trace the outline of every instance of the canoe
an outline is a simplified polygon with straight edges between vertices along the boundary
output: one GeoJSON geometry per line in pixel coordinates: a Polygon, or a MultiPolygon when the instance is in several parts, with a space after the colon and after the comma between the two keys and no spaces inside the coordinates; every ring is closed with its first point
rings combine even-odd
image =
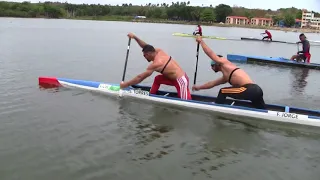
{"type": "Polygon", "coordinates": [[[267,40],[262,40],[262,37],[261,39],[250,37],[241,37],[241,40],[258,41],[268,42],[272,42],[282,43],[291,44],[295,44],[297,43],[283,41],[271,40],[273,41],[267,40]]]}
{"type": "MultiPolygon", "coordinates": [[[[271,40],[262,40],[262,38],[260,39],[252,37],[241,37],[241,40],[256,41],[269,42],[267,43],[271,42],[269,43],[274,42],[278,43],[293,44],[298,44],[295,42],[279,41],[275,40],[269,41],[271,40]]],[[[318,46],[320,45],[319,42],[315,41],[311,41],[309,40],[310,45],[314,46],[318,46]]]]}
{"type": "MultiPolygon", "coordinates": [[[[196,36],[192,34],[182,33],[174,33],[171,35],[175,36],[186,37],[196,37],[196,36]]],[[[226,40],[226,38],[214,36],[202,36],[202,38],[217,39],[222,40],[226,40]]]]}
{"type": "Polygon", "coordinates": [[[176,107],[188,108],[195,110],[201,110],[213,112],[217,115],[223,115],[229,117],[237,117],[237,121],[246,121],[248,118],[262,120],[266,121],[258,121],[259,123],[266,122],[278,122],[286,124],[305,125],[308,127],[320,127],[320,111],[311,110],[293,107],[267,104],[267,110],[257,109],[252,107],[250,101],[227,99],[226,104],[215,104],[216,97],[198,95],[192,94],[192,100],[183,100],[177,97],[177,92],[160,91],[156,94],[149,94],[150,87],[148,86],[135,85],[121,90],[118,84],[107,83],[92,81],[50,77],[39,77],[39,85],[43,87],[58,87],[77,88],[85,90],[92,91],[108,95],[139,99],[151,103],[158,103],[176,107]]]}
{"type": "Polygon", "coordinates": [[[304,68],[320,70],[320,64],[314,63],[308,63],[292,61],[292,60],[281,57],[275,57],[257,56],[251,56],[241,55],[231,54],[227,54],[227,59],[232,62],[249,63],[264,63],[279,64],[283,65],[294,66],[304,68]]]}

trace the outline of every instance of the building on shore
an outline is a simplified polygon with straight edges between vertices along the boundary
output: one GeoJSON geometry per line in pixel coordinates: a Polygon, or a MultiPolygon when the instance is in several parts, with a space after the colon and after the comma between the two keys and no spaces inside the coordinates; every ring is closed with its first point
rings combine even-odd
{"type": "Polygon", "coordinates": [[[308,10],[303,9],[302,11],[302,15],[301,28],[307,28],[320,29],[320,17],[315,17],[315,13],[311,12],[306,11],[308,10]]]}
{"type": "Polygon", "coordinates": [[[273,26],[273,22],[272,18],[261,18],[255,17],[250,19],[246,17],[242,16],[230,16],[226,17],[226,22],[224,23],[228,24],[245,25],[249,25],[266,26],[273,26]]]}
{"type": "Polygon", "coordinates": [[[247,17],[239,16],[230,16],[226,17],[226,22],[224,23],[229,24],[233,24],[242,25],[246,25],[250,23],[250,21],[247,17]]]}
{"type": "MultiPolygon", "coordinates": [[[[246,17],[242,16],[228,16],[227,15],[225,24],[245,25],[264,26],[274,26],[274,23],[272,18],[264,18],[254,17],[250,19],[246,17]]],[[[305,28],[320,29],[320,17],[316,17],[314,12],[309,12],[303,8],[302,13],[302,18],[300,19],[295,19],[295,22],[294,27],[299,28],[297,27],[305,28]]],[[[284,27],[284,20],[281,20],[275,25],[280,27],[284,27]]]]}
{"type": "Polygon", "coordinates": [[[273,22],[272,18],[258,18],[254,17],[256,18],[251,18],[251,25],[266,26],[273,26],[273,22]]]}
{"type": "MultiPolygon", "coordinates": [[[[293,27],[296,28],[300,28],[301,26],[302,20],[300,19],[295,19],[295,23],[293,27]]],[[[280,20],[275,26],[281,27],[285,27],[285,24],[284,20],[280,20]]]]}
{"type": "Polygon", "coordinates": [[[295,27],[301,27],[302,21],[301,19],[295,19],[295,27]]]}

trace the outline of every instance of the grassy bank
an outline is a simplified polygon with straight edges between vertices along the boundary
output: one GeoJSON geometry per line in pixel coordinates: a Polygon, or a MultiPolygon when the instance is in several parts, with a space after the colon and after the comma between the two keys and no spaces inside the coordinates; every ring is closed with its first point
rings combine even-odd
{"type": "Polygon", "coordinates": [[[107,21],[126,21],[131,22],[133,18],[131,17],[133,16],[81,16],[77,17],[71,17],[67,19],[85,20],[90,20],[107,21]]]}
{"type": "MultiPolygon", "coordinates": [[[[79,17],[72,17],[67,19],[87,20],[109,21],[123,21],[127,22],[148,23],[156,23],[175,24],[197,25],[200,22],[194,21],[182,21],[176,20],[156,19],[149,18],[143,19],[135,19],[131,17],[133,16],[83,16],[79,17]]],[[[285,28],[273,26],[273,27],[260,26],[246,25],[245,25],[223,24],[219,23],[201,22],[201,25],[206,26],[227,27],[239,27],[243,28],[260,29],[278,30],[288,32],[312,33],[319,33],[320,31],[318,30],[311,29],[291,28],[285,28]]]]}

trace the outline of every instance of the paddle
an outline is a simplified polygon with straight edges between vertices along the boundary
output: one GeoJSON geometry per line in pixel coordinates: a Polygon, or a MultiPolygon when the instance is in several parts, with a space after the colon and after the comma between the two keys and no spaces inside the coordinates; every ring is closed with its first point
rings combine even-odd
{"type": "MultiPolygon", "coordinates": [[[[131,39],[129,36],[127,51],[125,63],[124,68],[122,79],[122,82],[124,82],[125,78],[127,64],[128,60],[129,53],[130,47],[131,39]]],[[[122,89],[120,89],[119,91],[119,95],[121,98],[122,94],[122,89]]]]}
{"type": "Polygon", "coordinates": [[[264,41],[263,38],[266,37],[262,34],[264,33],[260,33],[260,34],[262,37],[262,41],[264,41]]]}
{"type": "Polygon", "coordinates": [[[122,80],[123,83],[125,79],[125,77],[126,69],[128,60],[129,52],[130,48],[131,38],[129,38],[128,43],[127,51],[125,63],[124,68],[122,80]]]}
{"type": "Polygon", "coordinates": [[[198,43],[197,46],[197,50],[196,59],[197,57],[196,63],[196,67],[194,77],[194,86],[196,83],[197,70],[198,64],[199,51],[199,47],[200,43],[198,43]]]}
{"type": "MultiPolygon", "coordinates": [[[[302,59],[298,57],[301,57],[299,56],[296,58],[297,63],[298,62],[302,62],[302,59]]],[[[297,43],[297,55],[299,55],[299,47],[299,43],[297,43]]]]}

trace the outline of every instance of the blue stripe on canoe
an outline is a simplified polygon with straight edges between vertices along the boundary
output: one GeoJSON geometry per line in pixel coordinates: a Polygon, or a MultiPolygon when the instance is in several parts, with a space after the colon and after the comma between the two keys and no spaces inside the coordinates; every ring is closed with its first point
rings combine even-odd
{"type": "MultiPolygon", "coordinates": [[[[305,111],[307,112],[320,113],[320,111],[307,109],[305,108],[291,107],[287,106],[289,109],[305,111]]],[[[272,106],[285,109],[287,107],[283,105],[273,104],[267,104],[265,105],[272,106]]],[[[213,96],[198,95],[196,95],[196,96],[204,98],[217,98],[213,96]]],[[[138,88],[150,88],[149,86],[139,85],[134,85],[138,88]]],[[[173,92],[166,91],[160,90],[158,91],[161,92],[165,94],[168,93],[175,93],[173,92]]],[[[248,100],[237,100],[235,101],[244,102],[249,102],[250,104],[250,101],[248,100]]],[[[166,97],[165,95],[164,97],[166,97]]],[[[194,101],[193,99],[192,101],[194,101]]],[[[201,100],[200,102],[202,102],[201,100]]],[[[253,109],[255,109],[254,107],[253,109]]]]}
{"type": "Polygon", "coordinates": [[[238,55],[229,54],[228,53],[227,58],[229,61],[238,62],[247,62],[247,57],[246,56],[238,55]]]}
{"type": "MultiPolygon", "coordinates": [[[[265,105],[277,107],[280,108],[282,108],[286,109],[286,107],[288,108],[288,112],[293,109],[294,110],[299,110],[307,112],[316,113],[320,113],[320,111],[307,109],[305,108],[292,107],[275,104],[267,104],[265,105]]],[[[248,100],[238,100],[236,101],[243,102],[251,102],[248,100]]],[[[205,98],[205,97],[209,97],[207,96],[201,95],[197,95],[197,96],[205,98]]],[[[168,92],[164,91],[162,92],[170,93],[172,92],[168,92]]]]}
{"type": "Polygon", "coordinates": [[[279,62],[285,64],[299,64],[303,65],[307,67],[309,66],[320,67],[320,64],[314,63],[309,63],[311,64],[300,62],[292,61],[288,59],[281,57],[276,57],[258,56],[247,56],[243,55],[227,54],[227,58],[229,61],[236,62],[247,62],[249,57],[251,59],[256,59],[264,61],[268,61],[279,62]]]}
{"type": "MultiPolygon", "coordinates": [[[[195,103],[207,105],[216,106],[226,107],[238,109],[253,111],[260,112],[268,113],[268,110],[258,109],[248,107],[238,106],[234,106],[222,104],[215,104],[206,102],[191,100],[186,100],[178,98],[163,96],[150,94],[150,96],[160,98],[173,100],[180,101],[195,103]]],[[[93,81],[77,80],[73,79],[61,78],[56,78],[60,81],[62,81],[74,84],[91,87],[96,88],[98,88],[100,84],[118,85],[120,84],[105,83],[93,81]]],[[[301,108],[293,108],[296,109],[307,111],[312,111],[314,110],[310,110],[301,108]]],[[[320,117],[312,116],[307,116],[314,119],[320,119],[320,117]]],[[[129,87],[125,89],[134,89],[136,88],[129,87]]],[[[164,91],[164,92],[171,93],[171,92],[164,91]]],[[[313,111],[316,112],[320,112],[318,111],[313,111]]]]}
{"type": "Polygon", "coordinates": [[[320,117],[314,116],[308,116],[308,118],[320,120],[320,117]]]}
{"type": "Polygon", "coordinates": [[[227,57],[228,60],[235,62],[239,61],[242,62],[247,62],[247,59],[250,58],[255,59],[259,59],[267,61],[275,61],[287,63],[301,64],[303,63],[298,63],[294,61],[290,61],[287,59],[280,57],[270,57],[254,56],[246,56],[242,55],[228,54],[227,57]]]}
{"type": "Polygon", "coordinates": [[[282,57],[271,57],[255,56],[246,56],[247,58],[258,59],[266,61],[274,61],[283,63],[300,64],[304,64],[306,63],[293,61],[282,57]]]}
{"type": "MultiPolygon", "coordinates": [[[[187,100],[170,97],[157,95],[150,94],[150,96],[155,97],[166,99],[174,100],[179,101],[189,102],[194,103],[207,105],[216,106],[225,107],[229,108],[245,110],[259,112],[268,113],[268,110],[260,109],[258,109],[247,107],[232,105],[234,106],[223,104],[218,104],[206,102],[191,100],[187,100]]],[[[320,117],[314,116],[312,116],[308,115],[308,118],[317,119],[319,119],[320,121],[320,117]]],[[[313,110],[301,109],[300,110],[312,111],[313,110]]],[[[273,106],[277,106],[279,105],[275,105],[273,106]]],[[[296,108],[294,109],[298,109],[300,108],[296,108]]],[[[313,112],[317,112],[319,111],[315,111],[313,112]]]]}
{"type": "MultiPolygon", "coordinates": [[[[217,106],[234,108],[239,109],[247,110],[251,111],[264,112],[268,112],[268,110],[259,109],[247,107],[232,105],[234,106],[223,104],[214,104],[206,102],[191,100],[184,100],[179,98],[169,97],[165,96],[157,95],[150,94],[150,96],[161,98],[169,99],[173,100],[189,102],[201,104],[217,106]]],[[[283,108],[286,110],[283,112],[287,112],[287,110],[290,114],[289,110],[291,109],[305,111],[307,112],[320,113],[320,111],[306,109],[304,108],[291,107],[287,106],[283,106],[275,104],[268,104],[266,105],[283,108]]],[[[320,117],[316,116],[312,116],[308,115],[308,117],[315,119],[320,119],[320,117]]],[[[167,93],[173,93],[171,92],[158,90],[166,94],[167,93]]],[[[138,87],[142,87],[140,88],[147,87],[147,86],[135,85],[138,87]]],[[[209,97],[207,96],[201,95],[197,95],[197,96],[202,97],[209,97]]],[[[244,100],[237,100],[240,101],[246,101],[244,100]]]]}
{"type": "Polygon", "coordinates": [[[223,104],[218,104],[207,102],[198,101],[192,100],[186,100],[178,98],[171,97],[165,96],[155,95],[151,94],[148,96],[160,98],[173,100],[180,101],[195,103],[200,104],[215,106],[227,107],[237,109],[247,110],[252,111],[268,113],[268,110],[261,109],[257,109],[248,107],[239,106],[233,105],[234,106],[223,104]]]}
{"type": "MultiPolygon", "coordinates": [[[[291,62],[296,63],[298,62],[292,61],[288,61],[290,60],[282,57],[274,57],[260,56],[245,56],[248,58],[260,59],[267,60],[276,61],[287,62],[291,62]]],[[[304,63],[297,63],[299,64],[303,64],[304,63]]]]}
{"type": "Polygon", "coordinates": [[[290,111],[290,107],[286,106],[285,107],[285,112],[289,112],[290,111]]]}
{"type": "Polygon", "coordinates": [[[85,86],[89,87],[98,88],[100,84],[107,84],[112,85],[119,86],[119,84],[105,83],[93,81],[77,80],[73,79],[61,78],[56,78],[60,81],[62,81],[74,84],[85,86]]]}

